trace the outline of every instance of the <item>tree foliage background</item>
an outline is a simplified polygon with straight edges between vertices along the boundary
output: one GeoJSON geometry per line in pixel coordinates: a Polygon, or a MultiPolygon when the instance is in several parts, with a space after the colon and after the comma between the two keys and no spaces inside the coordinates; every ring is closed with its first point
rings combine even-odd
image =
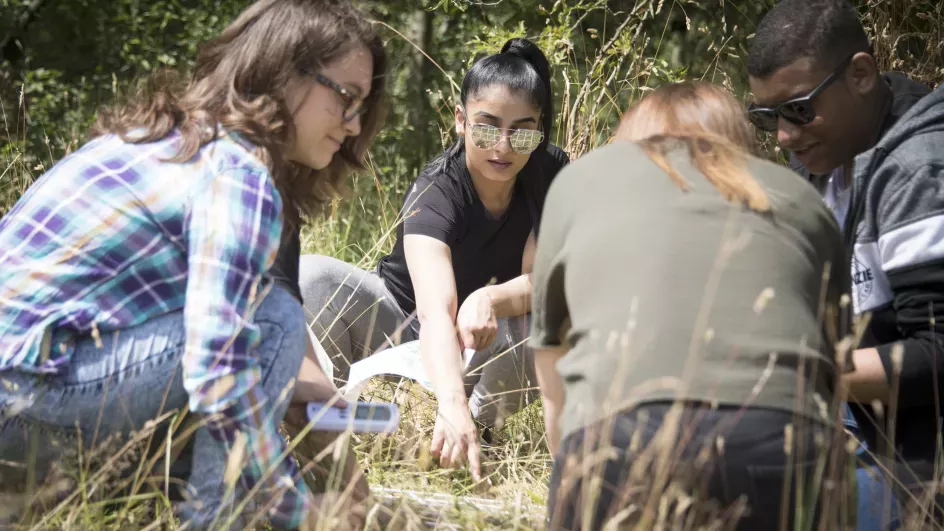
{"type": "MultiPolygon", "coordinates": [[[[552,140],[576,157],[605,141],[626,106],[660,83],[685,79],[704,79],[720,83],[747,101],[746,56],[756,23],[775,0],[355,0],[370,11],[386,41],[391,65],[388,84],[392,98],[388,123],[369,154],[369,172],[353,177],[351,196],[336,203],[329,216],[302,232],[305,251],[327,254],[368,268],[389,247],[403,193],[426,162],[454,138],[453,116],[458,84],[475,58],[496,51],[511,36],[525,36],[537,42],[552,61],[558,118],[552,140]]],[[[141,79],[162,68],[190,70],[200,43],[213,36],[249,4],[249,0],[0,0],[0,216],[6,213],[33,181],[62,157],[82,144],[97,110],[132,92],[141,79]]],[[[897,70],[936,87],[944,78],[944,6],[942,0],[855,0],[883,69],[897,70]]],[[[436,413],[427,400],[426,414],[402,424],[398,437],[387,443],[368,438],[357,448],[359,460],[369,468],[372,485],[432,488],[464,495],[472,491],[471,481],[456,481],[456,475],[424,473],[429,467],[427,444],[436,413]]],[[[541,441],[544,433],[540,409],[530,408],[523,420],[508,423],[503,445],[492,448],[496,472],[489,480],[488,494],[497,499],[528,499],[540,505],[545,494],[549,459],[541,441]]],[[[82,488],[82,500],[55,512],[59,529],[132,529],[161,512],[165,502],[121,504],[144,512],[102,515],[105,506],[97,501],[118,492],[105,476],[82,488]]]]}
{"type": "MultiPolygon", "coordinates": [[[[695,78],[715,81],[746,98],[746,51],[758,20],[775,1],[771,0],[361,0],[380,26],[391,57],[391,109],[386,128],[371,151],[372,175],[355,180],[356,201],[340,205],[313,246],[351,259],[388,230],[402,194],[422,165],[452,139],[452,119],[458,84],[475,57],[496,51],[508,37],[524,35],[538,42],[552,61],[559,119],[553,140],[576,156],[603,142],[625,106],[648,89],[666,81],[695,78]]],[[[0,106],[3,120],[0,135],[0,215],[45,168],[82,143],[97,109],[133,89],[134,83],[160,68],[190,69],[200,43],[215,34],[249,4],[246,0],[0,0],[0,106]]],[[[857,2],[883,67],[903,71],[934,86],[944,78],[942,3],[935,0],[861,0],[857,2]]]]}

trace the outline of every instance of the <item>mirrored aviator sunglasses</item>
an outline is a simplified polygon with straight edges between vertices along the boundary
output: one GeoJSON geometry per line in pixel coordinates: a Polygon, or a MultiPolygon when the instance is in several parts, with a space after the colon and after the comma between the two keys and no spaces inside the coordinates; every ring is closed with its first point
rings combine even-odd
{"type": "MultiPolygon", "coordinates": [[[[509,129],[510,133],[508,137],[512,150],[520,154],[529,154],[536,150],[543,140],[543,134],[540,130],[522,129],[509,129]]],[[[472,124],[470,137],[473,143],[477,148],[484,149],[492,149],[499,144],[502,138],[502,129],[488,124],[472,124]]]]}

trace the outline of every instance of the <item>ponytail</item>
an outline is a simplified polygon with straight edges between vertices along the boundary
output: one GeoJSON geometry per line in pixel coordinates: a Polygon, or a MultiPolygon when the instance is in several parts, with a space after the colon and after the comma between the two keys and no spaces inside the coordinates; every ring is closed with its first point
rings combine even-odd
{"type": "Polygon", "coordinates": [[[554,119],[554,111],[553,106],[554,102],[549,61],[543,52],[532,41],[522,38],[513,38],[506,42],[502,48],[501,53],[510,55],[519,58],[528,64],[534,71],[541,83],[528,92],[539,91],[544,92],[539,99],[532,93],[532,100],[541,111],[541,127],[544,134],[544,138],[541,148],[545,148],[548,144],[554,119]]]}
{"type": "MultiPolygon", "coordinates": [[[[464,77],[460,92],[460,102],[464,109],[469,99],[473,99],[485,88],[496,85],[503,86],[514,92],[525,94],[540,111],[541,115],[540,127],[545,136],[536,152],[546,150],[550,138],[554,120],[553,95],[549,62],[544,53],[530,40],[523,38],[512,38],[505,43],[499,53],[488,56],[476,61],[464,77]]],[[[456,143],[447,150],[448,158],[452,159],[461,152],[462,139],[457,139],[456,143]]]]}

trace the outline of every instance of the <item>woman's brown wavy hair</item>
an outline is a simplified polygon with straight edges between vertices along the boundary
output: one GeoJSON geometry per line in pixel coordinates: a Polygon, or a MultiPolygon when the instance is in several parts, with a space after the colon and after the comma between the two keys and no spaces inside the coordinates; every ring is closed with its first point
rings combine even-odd
{"type": "Polygon", "coordinates": [[[626,112],[615,135],[616,139],[627,140],[639,144],[653,162],[665,171],[680,188],[687,189],[689,185],[682,176],[670,166],[666,158],[668,150],[680,143],[687,148],[693,164],[721,193],[728,201],[747,204],[753,210],[764,212],[771,210],[768,195],[746,169],[747,155],[756,153],[755,138],[744,109],[733,96],[720,86],[704,82],[683,82],[663,85],[652,92],[626,112]]]}
{"type": "Polygon", "coordinates": [[[153,76],[128,104],[102,111],[91,130],[91,137],[114,132],[127,142],[144,143],[162,139],[176,130],[181,136],[179,151],[172,161],[183,162],[191,159],[201,147],[215,139],[222,129],[238,133],[257,146],[260,158],[269,166],[275,185],[283,199],[285,223],[295,228],[303,217],[312,218],[318,215],[333,198],[345,190],[344,181],[350,172],[364,168],[364,158],[384,119],[386,58],[382,42],[364,13],[345,0],[259,0],[249,7],[217,37],[204,44],[200,50],[192,77],[184,82],[171,72],[153,76]],[[314,170],[286,160],[283,152],[293,141],[294,130],[292,115],[285,103],[285,89],[293,77],[321,69],[360,44],[369,50],[373,60],[373,75],[360,135],[347,138],[329,166],[321,170],[314,170]]]}

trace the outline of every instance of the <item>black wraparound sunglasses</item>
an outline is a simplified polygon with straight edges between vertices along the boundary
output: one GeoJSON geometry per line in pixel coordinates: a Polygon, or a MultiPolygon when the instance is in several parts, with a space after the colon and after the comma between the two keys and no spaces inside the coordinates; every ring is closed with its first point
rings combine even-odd
{"type": "Polygon", "coordinates": [[[805,125],[811,123],[816,117],[813,101],[822,91],[839,78],[854,56],[850,55],[828,76],[815,88],[806,95],[783,102],[773,107],[760,107],[751,103],[748,109],[748,116],[753,125],[764,131],[771,132],[778,130],[779,117],[797,125],[805,125]]]}

